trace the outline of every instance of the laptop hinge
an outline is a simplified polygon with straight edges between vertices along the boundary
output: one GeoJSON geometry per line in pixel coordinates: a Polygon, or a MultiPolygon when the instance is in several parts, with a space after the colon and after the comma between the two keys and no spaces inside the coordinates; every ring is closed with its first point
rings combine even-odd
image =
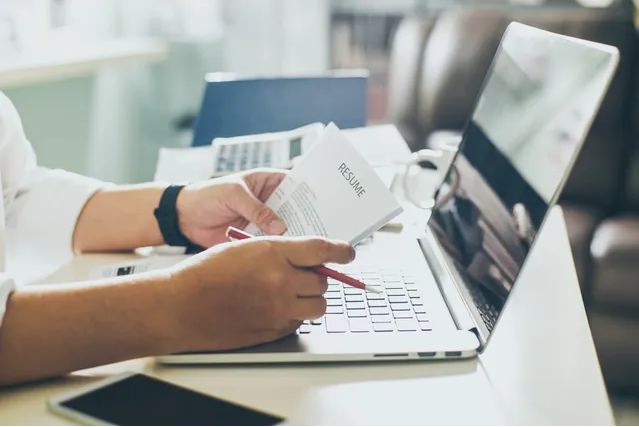
{"type": "Polygon", "coordinates": [[[485,341],[482,336],[477,327],[473,327],[468,330],[468,331],[472,333],[476,336],[479,343],[478,352],[478,353],[482,353],[485,347],[485,341]]]}
{"type": "Polygon", "coordinates": [[[471,313],[472,309],[469,306],[463,294],[463,290],[455,283],[455,279],[447,268],[442,254],[438,252],[438,248],[433,235],[427,227],[425,236],[419,239],[418,242],[424,256],[431,269],[432,274],[451,315],[458,329],[472,332],[477,338],[482,349],[485,344],[485,339],[471,313]]]}

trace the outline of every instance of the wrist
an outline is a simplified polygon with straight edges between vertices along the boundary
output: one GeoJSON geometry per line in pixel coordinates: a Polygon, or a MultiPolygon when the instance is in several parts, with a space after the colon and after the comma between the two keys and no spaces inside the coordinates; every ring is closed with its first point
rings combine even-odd
{"type": "Polygon", "coordinates": [[[216,250],[210,250],[203,254],[196,255],[170,269],[168,280],[170,284],[173,305],[171,313],[175,323],[172,327],[178,332],[179,342],[175,343],[184,351],[190,351],[216,348],[212,332],[219,323],[214,320],[222,311],[222,307],[217,304],[220,300],[219,289],[223,279],[225,269],[225,261],[216,250]]]}
{"type": "Polygon", "coordinates": [[[158,205],[153,212],[159,229],[165,244],[170,246],[185,247],[189,250],[196,249],[200,250],[183,231],[185,228],[185,212],[189,211],[184,205],[188,204],[185,202],[187,191],[186,186],[180,185],[171,185],[164,190],[160,198],[158,205]]]}
{"type": "Polygon", "coordinates": [[[188,337],[188,332],[184,326],[184,313],[188,311],[189,304],[192,298],[186,295],[189,287],[182,278],[169,269],[139,275],[140,285],[144,288],[143,295],[154,295],[152,300],[147,299],[143,302],[147,308],[146,324],[144,325],[147,329],[146,333],[152,347],[152,354],[159,355],[193,350],[193,346],[188,337]]]}
{"type": "Polygon", "coordinates": [[[176,199],[175,206],[176,217],[177,221],[177,225],[180,232],[185,238],[190,239],[185,232],[186,225],[188,221],[188,206],[190,202],[189,199],[190,191],[188,186],[185,186],[182,191],[181,190],[176,199]]]}

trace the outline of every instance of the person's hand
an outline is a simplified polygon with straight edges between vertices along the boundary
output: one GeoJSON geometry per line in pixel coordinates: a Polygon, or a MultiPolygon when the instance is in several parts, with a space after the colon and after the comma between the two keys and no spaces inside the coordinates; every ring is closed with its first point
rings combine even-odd
{"type": "Polygon", "coordinates": [[[265,206],[263,202],[267,199],[286,176],[286,172],[270,170],[255,170],[192,184],[184,188],[178,197],[176,205],[181,231],[191,242],[203,247],[207,248],[227,240],[225,233],[229,225],[243,230],[249,223],[254,223],[267,235],[278,235],[284,232],[286,227],[283,221],[270,209],[265,206]]]}
{"type": "Polygon", "coordinates": [[[178,316],[181,326],[180,338],[186,340],[188,350],[221,350],[239,348],[271,341],[294,332],[303,320],[317,319],[326,313],[326,301],[323,296],[327,288],[327,278],[301,267],[315,266],[326,263],[348,263],[354,259],[355,251],[349,244],[317,238],[299,238],[266,237],[240,241],[217,246],[201,253],[173,267],[170,273],[173,281],[185,297],[176,302],[181,306],[178,316]]]}

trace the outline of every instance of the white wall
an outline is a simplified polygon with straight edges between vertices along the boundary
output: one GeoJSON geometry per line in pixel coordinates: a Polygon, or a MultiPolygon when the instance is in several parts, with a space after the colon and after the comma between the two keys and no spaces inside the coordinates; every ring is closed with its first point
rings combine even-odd
{"type": "Polygon", "coordinates": [[[225,0],[225,16],[227,24],[225,39],[225,51],[224,62],[227,70],[243,74],[303,74],[320,73],[327,70],[329,62],[329,0],[225,0]]]}
{"type": "Polygon", "coordinates": [[[77,24],[78,31],[89,35],[75,39],[95,41],[114,37],[161,36],[169,41],[171,52],[167,60],[158,64],[135,64],[106,68],[93,76],[7,90],[22,114],[27,133],[33,143],[41,163],[51,167],[60,167],[117,183],[138,182],[152,178],[159,147],[180,144],[173,128],[173,121],[182,114],[198,111],[206,72],[215,71],[233,71],[245,74],[301,74],[322,72],[327,69],[329,10],[328,0],[187,0],[193,8],[184,12],[186,0],[69,0],[69,20],[77,24]],[[189,35],[185,37],[183,25],[188,20],[189,35]]]}
{"type": "MultiPolygon", "coordinates": [[[[7,89],[6,93],[14,101],[22,116],[26,131],[34,146],[41,164],[51,167],[59,167],[118,183],[135,182],[152,179],[158,148],[163,145],[175,145],[177,136],[173,130],[173,121],[180,114],[198,109],[202,90],[204,73],[222,68],[219,40],[207,40],[201,38],[195,42],[182,39],[174,43],[166,61],[152,64],[140,63],[106,67],[94,75],[43,84],[7,89]]],[[[153,9],[160,0],[71,0],[69,9],[70,21],[79,22],[78,33],[88,34],[82,41],[94,42],[119,37],[136,37],[153,35],[153,9]]]]}

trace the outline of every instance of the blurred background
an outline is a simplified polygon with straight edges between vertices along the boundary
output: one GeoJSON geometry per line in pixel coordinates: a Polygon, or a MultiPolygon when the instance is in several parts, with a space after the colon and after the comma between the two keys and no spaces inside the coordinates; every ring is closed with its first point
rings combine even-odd
{"type": "MultiPolygon", "coordinates": [[[[0,5],[0,87],[14,102],[22,115],[25,127],[43,165],[63,168],[119,183],[144,181],[152,178],[159,147],[189,145],[193,117],[197,114],[203,93],[205,72],[230,71],[246,75],[282,75],[315,74],[338,68],[365,68],[370,71],[368,116],[371,123],[387,122],[387,89],[390,48],[394,32],[404,16],[415,14],[436,14],[445,9],[474,4],[471,0],[50,0],[1,0],[0,5]]],[[[520,0],[521,5],[540,7],[586,7],[598,2],[608,7],[611,0],[583,0],[584,5],[568,0],[553,0],[551,5],[544,6],[544,0],[520,0]]],[[[481,6],[519,6],[502,0],[482,1],[481,6]]]]}

